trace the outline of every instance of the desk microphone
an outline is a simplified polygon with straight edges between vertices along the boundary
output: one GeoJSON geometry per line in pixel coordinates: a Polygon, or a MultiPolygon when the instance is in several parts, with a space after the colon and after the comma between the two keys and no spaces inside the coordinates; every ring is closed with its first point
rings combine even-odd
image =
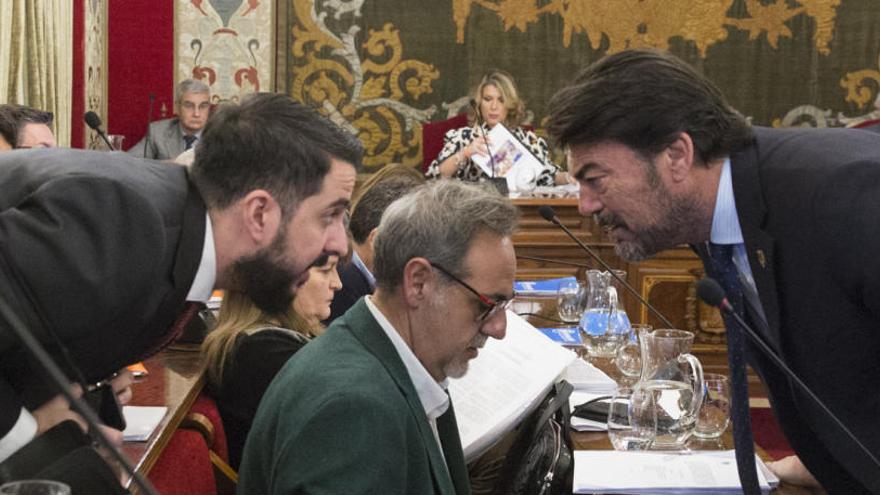
{"type": "Polygon", "coordinates": [[[88,127],[95,131],[104,141],[107,145],[110,150],[113,151],[115,150],[109,140],[106,134],[102,128],[102,121],[100,117],[93,111],[87,111],[84,116],[84,120],[88,127]]]}
{"type": "Polygon", "coordinates": [[[153,107],[155,98],[155,94],[151,92],[149,95],[149,103],[147,123],[146,136],[145,144],[144,149],[143,158],[147,158],[147,150],[149,149],[151,142],[151,124],[153,107]]]}
{"type": "MultiPolygon", "coordinates": [[[[866,456],[875,467],[880,468],[880,461],[842,422],[824,403],[787,365],[764,341],[744,319],[736,312],[728,301],[725,292],[718,282],[710,278],[703,278],[697,282],[697,296],[706,303],[719,309],[733,318],[749,339],[780,370],[816,405],[820,408],[823,412],[866,456]]],[[[875,480],[871,490],[877,492],[880,488],[880,480],[875,480]]]]}
{"type": "Polygon", "coordinates": [[[601,265],[603,269],[607,271],[630,293],[637,298],[639,302],[645,306],[649,311],[659,318],[666,327],[671,329],[675,327],[669,320],[644,298],[640,295],[638,291],[633,287],[624,279],[615,273],[615,272],[596,252],[586,245],[571,232],[558,218],[555,214],[553,208],[548,205],[541,205],[538,210],[541,216],[546,220],[558,226],[587,253],[601,265]]]}
{"type": "Polygon", "coordinates": [[[479,128],[485,140],[486,148],[490,161],[492,174],[490,180],[498,191],[505,196],[509,193],[506,179],[497,177],[495,176],[496,170],[496,166],[493,154],[489,145],[489,139],[487,134],[484,129],[484,122],[481,110],[475,98],[470,98],[470,104],[476,115],[479,128]]]}
{"type": "MultiPolygon", "coordinates": [[[[151,483],[137,472],[127,457],[114,445],[110,441],[98,425],[100,421],[97,415],[81,397],[75,397],[70,390],[70,383],[42,346],[27,329],[4,298],[0,298],[0,322],[6,322],[28,351],[45,371],[47,375],[67,400],[74,411],[80,414],[88,425],[89,429],[88,433],[97,443],[106,449],[140,488],[142,492],[148,495],[159,495],[151,483]]],[[[97,117],[93,112],[87,112],[86,117],[91,113],[97,117]]]]}

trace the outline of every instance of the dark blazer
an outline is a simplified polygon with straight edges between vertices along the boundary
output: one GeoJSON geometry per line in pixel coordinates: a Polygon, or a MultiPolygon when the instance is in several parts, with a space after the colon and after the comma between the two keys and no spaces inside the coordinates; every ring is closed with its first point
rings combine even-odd
{"type": "MultiPolygon", "coordinates": [[[[779,130],[756,128],[756,144],[731,156],[734,196],[750,264],[768,325],[764,326],[753,313],[751,319],[764,339],[876,457],[880,455],[880,310],[880,135],[848,130],[779,130]]],[[[747,350],[751,363],[768,388],[771,405],[788,440],[812,474],[831,493],[880,493],[880,468],[872,465],[842,433],[751,344],[747,350]]]]}
{"type": "Polygon", "coordinates": [[[288,359],[303,347],[309,341],[306,337],[291,330],[279,328],[266,328],[250,334],[242,334],[237,337],[232,351],[226,359],[220,385],[209,384],[209,390],[216,400],[226,434],[229,453],[230,465],[237,470],[240,465],[244,445],[259,404],[269,385],[288,359]]]}
{"type": "MultiPolygon", "coordinates": [[[[162,341],[181,309],[198,267],[205,235],[206,209],[182,167],[139,160],[120,153],[57,150],[14,151],[0,155],[0,297],[10,304],[25,325],[62,366],[55,341],[47,330],[51,328],[70,351],[72,359],[90,382],[101,379],[150,353],[162,341]]],[[[7,326],[8,322],[0,317],[0,438],[15,424],[21,406],[35,407],[54,395],[7,326]]]]}
{"type": "Polygon", "coordinates": [[[372,294],[373,290],[365,274],[352,261],[344,264],[338,264],[336,269],[343,287],[333,295],[334,297],[331,303],[331,317],[323,323],[327,325],[343,314],[357,302],[363,296],[372,294]]]}
{"type": "Polygon", "coordinates": [[[284,494],[457,494],[469,493],[466,469],[461,455],[458,463],[450,462],[451,477],[426,415],[405,367],[389,339],[361,300],[322,334],[293,356],[275,378],[263,398],[246,444],[240,472],[239,493],[284,494]]]}
{"type": "Polygon", "coordinates": [[[185,150],[185,145],[182,134],[178,117],[173,117],[150,123],[150,144],[145,157],[144,150],[146,146],[146,136],[126,152],[136,157],[160,160],[173,160],[185,150]]]}

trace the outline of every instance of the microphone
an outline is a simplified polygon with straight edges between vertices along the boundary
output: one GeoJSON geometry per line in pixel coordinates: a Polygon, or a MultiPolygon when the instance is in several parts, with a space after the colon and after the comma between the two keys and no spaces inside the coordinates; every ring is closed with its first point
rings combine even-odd
{"type": "Polygon", "coordinates": [[[470,98],[470,104],[475,112],[479,126],[484,138],[485,138],[486,148],[491,165],[492,174],[490,179],[493,184],[502,194],[507,195],[508,189],[506,179],[502,178],[496,178],[495,174],[496,170],[496,164],[489,143],[488,135],[484,132],[483,128],[484,122],[482,114],[475,98],[470,98]]]}
{"type": "Polygon", "coordinates": [[[146,137],[144,149],[143,158],[147,158],[147,150],[150,146],[151,136],[151,124],[153,107],[155,98],[155,94],[151,92],[149,95],[149,103],[147,123],[146,137]]]}
{"type": "Polygon", "coordinates": [[[101,137],[107,145],[110,150],[114,150],[114,149],[107,136],[103,129],[101,128],[102,124],[101,118],[93,111],[87,111],[84,116],[85,123],[101,137]]]}
{"type": "MultiPolygon", "coordinates": [[[[107,437],[99,426],[99,419],[97,415],[82,397],[75,397],[70,390],[70,384],[65,376],[42,346],[25,327],[12,308],[4,298],[0,298],[0,321],[5,321],[29,352],[45,371],[47,375],[68,401],[74,411],[80,414],[89,426],[89,434],[96,442],[106,449],[144,493],[151,495],[158,495],[157,491],[149,481],[137,472],[129,460],[107,437]]],[[[86,116],[88,121],[89,113],[97,117],[93,112],[88,112],[86,116]]]]}
{"type": "MultiPolygon", "coordinates": [[[[697,296],[706,303],[717,308],[732,317],[752,343],[780,370],[832,421],[866,456],[875,467],[880,468],[880,461],[851,431],[797,375],[764,341],[755,331],[733,308],[727,299],[724,291],[718,282],[710,278],[704,278],[697,282],[697,296]]],[[[876,491],[880,484],[873,487],[876,491]]]]}
{"type": "Polygon", "coordinates": [[[541,205],[538,210],[540,215],[546,220],[558,226],[587,253],[602,266],[603,269],[607,271],[630,293],[653,314],[660,319],[665,326],[670,329],[675,327],[669,320],[644,298],[640,295],[638,291],[633,287],[624,279],[618,275],[614,271],[596,252],[586,245],[571,232],[558,218],[555,214],[553,208],[548,205],[541,205]]]}

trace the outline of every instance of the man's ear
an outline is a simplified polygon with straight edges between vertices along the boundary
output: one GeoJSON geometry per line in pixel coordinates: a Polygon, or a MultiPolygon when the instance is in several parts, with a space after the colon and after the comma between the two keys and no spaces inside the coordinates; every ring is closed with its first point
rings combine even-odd
{"type": "Polygon", "coordinates": [[[680,182],[686,179],[689,175],[692,168],[695,164],[696,158],[694,154],[695,151],[693,142],[689,134],[685,132],[680,132],[673,142],[668,145],[662,153],[665,157],[668,163],[667,167],[673,181],[680,182]]]}
{"type": "Polygon", "coordinates": [[[365,245],[369,246],[371,253],[374,249],[374,242],[376,237],[378,233],[378,228],[373,228],[368,235],[365,245]]]}
{"type": "Polygon", "coordinates": [[[428,261],[424,258],[417,257],[409,260],[405,266],[403,272],[402,290],[404,298],[408,306],[412,308],[417,308],[423,304],[431,298],[436,287],[436,273],[433,269],[428,261]]]}
{"type": "Polygon", "coordinates": [[[241,208],[241,219],[244,232],[249,236],[253,243],[260,247],[266,247],[274,240],[281,226],[282,220],[282,213],[279,204],[269,192],[261,189],[257,189],[250,192],[239,201],[241,208]]]}

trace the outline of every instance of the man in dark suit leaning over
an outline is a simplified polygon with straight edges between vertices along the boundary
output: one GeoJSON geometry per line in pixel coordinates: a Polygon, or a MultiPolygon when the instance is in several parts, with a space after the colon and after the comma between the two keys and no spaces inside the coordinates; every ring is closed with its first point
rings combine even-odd
{"type": "Polygon", "coordinates": [[[391,205],[385,212],[375,242],[376,293],[362,299],[285,365],[268,389],[259,408],[244,450],[239,493],[469,494],[469,483],[452,405],[445,390],[448,377],[461,377],[489,337],[503,339],[506,329],[505,309],[511,299],[516,260],[511,238],[518,214],[513,204],[496,193],[457,181],[440,181],[421,187],[391,205]]]}
{"type": "Polygon", "coordinates": [[[149,123],[149,134],[127,151],[130,155],[140,157],[161,160],[173,160],[185,151],[195,147],[202,135],[202,131],[210,115],[211,105],[211,95],[209,86],[200,80],[188,79],[179,83],[175,89],[175,109],[177,116],[149,123]]]}
{"type": "Polygon", "coordinates": [[[389,178],[376,183],[359,198],[351,214],[349,226],[353,243],[351,262],[338,264],[337,269],[343,288],[336,292],[331,305],[331,315],[326,323],[328,324],[343,314],[363,296],[374,293],[376,282],[372,272],[374,264],[374,252],[373,243],[382,214],[390,204],[423,183],[408,176],[402,175],[389,178]]]}
{"type": "MultiPolygon", "coordinates": [[[[52,332],[69,350],[73,362],[91,383],[103,379],[122,367],[154,353],[175,338],[170,330],[188,301],[206,301],[214,288],[237,287],[267,312],[287,311],[296,288],[307,279],[309,266],[324,253],[346,253],[347,243],[343,219],[356,178],[355,166],[363,153],[358,141],[325,118],[282,95],[259,94],[222,110],[205,130],[202,151],[191,169],[111,154],[70,150],[17,152],[0,155],[0,295],[64,368],[52,332]]],[[[43,379],[4,320],[0,318],[0,460],[65,418],[82,421],[63,400],[48,400],[57,392],[43,379]]]]}
{"type": "MultiPolygon", "coordinates": [[[[571,170],[580,184],[579,206],[582,214],[593,214],[616,243],[618,255],[635,261],[687,242],[697,249],[710,276],[725,281],[727,296],[773,350],[845,424],[875,457],[880,455],[880,379],[880,221],[880,138],[872,133],[838,129],[771,129],[751,126],[726,101],[714,85],[681,60],[661,52],[633,50],[610,55],[584,70],[572,85],[560,91],[551,102],[550,133],[568,150],[571,170]]],[[[770,402],[787,438],[809,472],[781,472],[783,480],[817,481],[832,494],[880,493],[880,468],[748,340],[743,347],[734,340],[742,335],[739,328],[726,319],[733,371],[744,354],[768,388],[770,402]]],[[[734,423],[734,436],[748,432],[747,388],[733,398],[745,412],[745,421],[734,423]]]]}

